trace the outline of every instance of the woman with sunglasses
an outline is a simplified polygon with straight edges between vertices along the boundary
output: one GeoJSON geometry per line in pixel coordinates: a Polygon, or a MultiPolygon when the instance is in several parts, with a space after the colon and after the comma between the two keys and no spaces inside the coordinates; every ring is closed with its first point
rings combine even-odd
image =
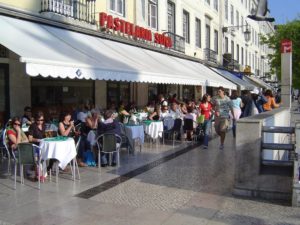
{"type": "Polygon", "coordinates": [[[29,131],[28,137],[30,142],[35,143],[33,144],[39,145],[39,143],[41,140],[41,139],[45,138],[45,133],[46,127],[44,121],[44,116],[43,112],[39,111],[40,112],[37,112],[34,118],[35,120],[35,122],[30,126],[29,131]]]}
{"type": "Polygon", "coordinates": [[[11,150],[15,151],[17,150],[17,146],[19,143],[28,142],[28,139],[23,131],[22,132],[21,126],[21,122],[19,117],[13,117],[11,121],[10,126],[7,131],[8,143],[9,146],[11,150]]]}

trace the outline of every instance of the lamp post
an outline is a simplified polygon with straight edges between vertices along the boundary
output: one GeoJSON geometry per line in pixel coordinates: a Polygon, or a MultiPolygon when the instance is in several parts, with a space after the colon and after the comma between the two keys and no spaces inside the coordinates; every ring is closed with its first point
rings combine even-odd
{"type": "Polygon", "coordinates": [[[245,41],[247,41],[247,43],[250,39],[251,32],[249,28],[249,26],[247,23],[246,25],[234,26],[222,27],[222,32],[225,33],[232,31],[235,31],[235,28],[246,27],[245,31],[243,32],[244,34],[245,41]]]}

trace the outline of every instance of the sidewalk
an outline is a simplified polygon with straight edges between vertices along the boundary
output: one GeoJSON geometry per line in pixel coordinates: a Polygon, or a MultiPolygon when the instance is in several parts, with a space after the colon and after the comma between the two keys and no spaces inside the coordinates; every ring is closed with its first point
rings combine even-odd
{"type": "Polygon", "coordinates": [[[141,153],[137,151],[135,157],[123,152],[120,168],[105,168],[100,171],[96,168],[81,168],[81,181],[72,182],[65,174],[60,176],[59,183],[49,182],[43,184],[40,191],[34,188],[34,184],[26,180],[24,186],[18,183],[16,191],[11,189],[13,181],[6,179],[0,179],[0,224],[57,224],[61,225],[74,224],[129,225],[212,225],[236,225],[241,224],[250,225],[299,225],[300,209],[272,203],[255,200],[240,199],[232,196],[232,191],[234,179],[235,153],[235,141],[230,131],[226,137],[224,150],[219,150],[219,138],[214,138],[209,144],[209,149],[205,150],[200,146],[191,147],[183,144],[174,149],[170,146],[155,145],[151,148],[146,144],[141,153]]]}

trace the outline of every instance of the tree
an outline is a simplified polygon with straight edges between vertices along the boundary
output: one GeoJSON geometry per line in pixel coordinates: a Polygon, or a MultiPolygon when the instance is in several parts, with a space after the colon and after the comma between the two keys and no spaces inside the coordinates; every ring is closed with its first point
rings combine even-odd
{"type": "Polygon", "coordinates": [[[288,39],[292,41],[292,45],[293,50],[292,55],[292,86],[295,88],[300,89],[300,31],[300,16],[299,19],[294,20],[283,25],[278,25],[274,33],[268,34],[264,36],[261,35],[261,43],[266,45],[270,48],[274,49],[274,54],[269,54],[268,57],[270,64],[272,74],[276,73],[279,81],[281,78],[281,53],[280,49],[281,45],[281,40],[288,39]]]}

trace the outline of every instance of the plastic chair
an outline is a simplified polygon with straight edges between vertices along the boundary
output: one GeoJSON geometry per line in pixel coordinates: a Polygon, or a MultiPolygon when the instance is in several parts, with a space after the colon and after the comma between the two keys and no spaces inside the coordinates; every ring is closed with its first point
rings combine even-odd
{"type": "Polygon", "coordinates": [[[117,155],[117,165],[119,166],[120,161],[119,156],[119,150],[122,143],[122,139],[120,135],[109,133],[108,133],[100,135],[97,139],[98,153],[98,166],[100,169],[101,163],[101,152],[110,154],[109,161],[110,161],[109,164],[111,164],[111,158],[113,153],[116,153],[117,155]]]}
{"type": "Polygon", "coordinates": [[[171,136],[169,135],[173,135],[172,136],[173,147],[175,145],[175,141],[177,136],[181,134],[182,122],[183,121],[179,118],[178,118],[174,120],[174,126],[169,130],[163,131],[162,134],[163,139],[163,143],[164,145],[165,135],[171,136]]]}
{"type": "Polygon", "coordinates": [[[40,148],[36,145],[29,143],[19,143],[18,146],[18,154],[16,158],[14,176],[14,189],[16,189],[16,182],[17,168],[17,164],[21,165],[20,166],[20,170],[21,184],[24,184],[24,176],[23,165],[33,165],[38,166],[38,175],[37,173],[38,179],[38,189],[40,189],[40,180],[41,176],[40,175],[40,171],[42,171],[41,161],[41,157],[35,157],[35,148],[39,150],[39,156],[40,154],[40,148]]]}

